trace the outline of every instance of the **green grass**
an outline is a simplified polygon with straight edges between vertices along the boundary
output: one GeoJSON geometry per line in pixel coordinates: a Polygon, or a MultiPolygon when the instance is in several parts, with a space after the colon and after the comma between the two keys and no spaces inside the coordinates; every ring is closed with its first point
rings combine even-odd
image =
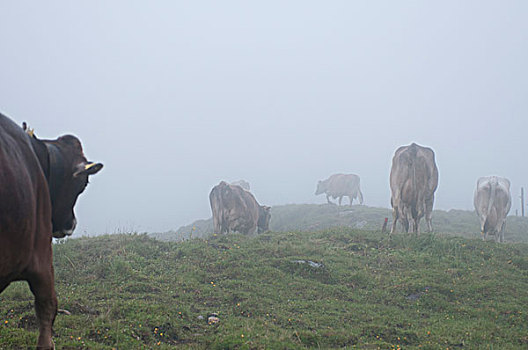
{"type": "MultiPolygon", "coordinates": [[[[528,349],[528,244],[499,244],[473,239],[425,234],[418,236],[400,234],[389,237],[380,233],[344,228],[314,232],[275,232],[251,238],[236,234],[181,242],[161,242],[144,235],[118,235],[73,239],[54,246],[56,279],[59,307],[70,310],[72,315],[58,315],[55,325],[55,339],[58,349],[165,349],[175,347],[186,349],[287,349],[311,348],[404,349],[528,349]],[[218,313],[220,321],[209,326],[206,321],[209,313],[218,313]],[[296,260],[307,260],[324,264],[318,268],[296,260]]],[[[25,283],[12,284],[0,297],[0,349],[23,349],[34,346],[37,337],[32,297],[25,283]]]]}
{"type": "MultiPolygon", "coordinates": [[[[339,227],[348,227],[356,229],[375,230],[380,230],[385,218],[389,219],[388,227],[389,231],[392,220],[392,209],[370,207],[358,205],[337,207],[337,205],[299,204],[291,204],[272,207],[270,229],[275,232],[302,231],[314,231],[339,227]]],[[[434,231],[469,238],[480,238],[480,224],[475,211],[457,210],[444,211],[436,209],[433,214],[434,231]]],[[[178,241],[190,238],[206,238],[211,236],[213,230],[212,219],[198,220],[191,224],[180,228],[178,230],[161,233],[153,233],[152,236],[158,239],[166,241],[178,241]]],[[[508,216],[504,239],[508,242],[521,242],[528,243],[528,218],[522,217],[508,216]]],[[[422,231],[426,228],[424,219],[420,222],[422,231]]]]}

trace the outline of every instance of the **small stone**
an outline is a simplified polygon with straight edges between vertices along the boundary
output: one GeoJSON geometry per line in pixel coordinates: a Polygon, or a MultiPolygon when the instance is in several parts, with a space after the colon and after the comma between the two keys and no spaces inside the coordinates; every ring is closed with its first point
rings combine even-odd
{"type": "Polygon", "coordinates": [[[208,315],[208,319],[207,320],[210,325],[218,323],[220,320],[217,313],[212,313],[208,315]]]}
{"type": "Polygon", "coordinates": [[[214,324],[219,322],[219,318],[217,317],[210,316],[208,319],[208,324],[214,324]]]}

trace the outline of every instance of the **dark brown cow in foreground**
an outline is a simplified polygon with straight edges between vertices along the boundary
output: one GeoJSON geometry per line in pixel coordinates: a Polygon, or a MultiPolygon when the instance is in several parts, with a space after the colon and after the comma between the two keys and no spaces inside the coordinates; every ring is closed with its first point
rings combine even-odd
{"type": "Polygon", "coordinates": [[[84,156],[80,142],[76,137],[69,135],[63,136],[55,140],[41,140],[25,132],[8,118],[0,114],[0,293],[12,282],[26,279],[35,298],[35,306],[39,327],[38,349],[53,349],[52,328],[57,309],[57,301],[54,286],[54,274],[52,262],[52,237],[61,238],[72,234],[76,224],[73,208],[79,194],[82,193],[88,183],[88,176],[96,173],[104,166],[99,163],[88,162],[84,156]]]}
{"type": "Polygon", "coordinates": [[[214,232],[219,234],[231,232],[237,232],[251,235],[258,231],[260,233],[268,230],[270,218],[270,207],[259,205],[252,194],[248,191],[237,185],[231,185],[223,181],[212,189],[209,196],[213,217],[213,222],[214,232]]]}
{"type": "Polygon", "coordinates": [[[434,200],[434,193],[438,184],[438,170],[435,163],[435,156],[433,151],[429,148],[412,143],[411,145],[398,148],[392,160],[392,166],[390,174],[391,204],[393,208],[393,220],[391,233],[395,232],[397,220],[400,220],[406,232],[412,231],[419,234],[419,223],[422,217],[425,216],[429,231],[433,231],[432,224],[432,212],[434,200]]]}

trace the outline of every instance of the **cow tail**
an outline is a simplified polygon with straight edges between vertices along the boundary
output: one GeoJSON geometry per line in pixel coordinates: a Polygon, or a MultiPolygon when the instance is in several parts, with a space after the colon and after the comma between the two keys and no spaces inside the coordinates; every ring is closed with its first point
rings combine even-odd
{"type": "Polygon", "coordinates": [[[487,218],[489,218],[489,216],[493,207],[496,194],[497,181],[494,180],[490,182],[490,196],[488,204],[487,214],[487,218]]]}
{"type": "Polygon", "coordinates": [[[362,205],[364,201],[363,196],[363,195],[360,189],[358,189],[358,198],[360,205],[362,205]]]}

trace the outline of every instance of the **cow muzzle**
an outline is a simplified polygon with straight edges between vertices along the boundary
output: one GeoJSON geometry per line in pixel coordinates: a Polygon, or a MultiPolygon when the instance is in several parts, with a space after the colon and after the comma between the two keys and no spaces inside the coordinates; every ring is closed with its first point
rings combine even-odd
{"type": "Polygon", "coordinates": [[[67,229],[59,230],[52,233],[54,234],[52,234],[54,238],[63,238],[67,236],[71,236],[76,228],[77,221],[74,217],[71,228],[67,229]]]}

